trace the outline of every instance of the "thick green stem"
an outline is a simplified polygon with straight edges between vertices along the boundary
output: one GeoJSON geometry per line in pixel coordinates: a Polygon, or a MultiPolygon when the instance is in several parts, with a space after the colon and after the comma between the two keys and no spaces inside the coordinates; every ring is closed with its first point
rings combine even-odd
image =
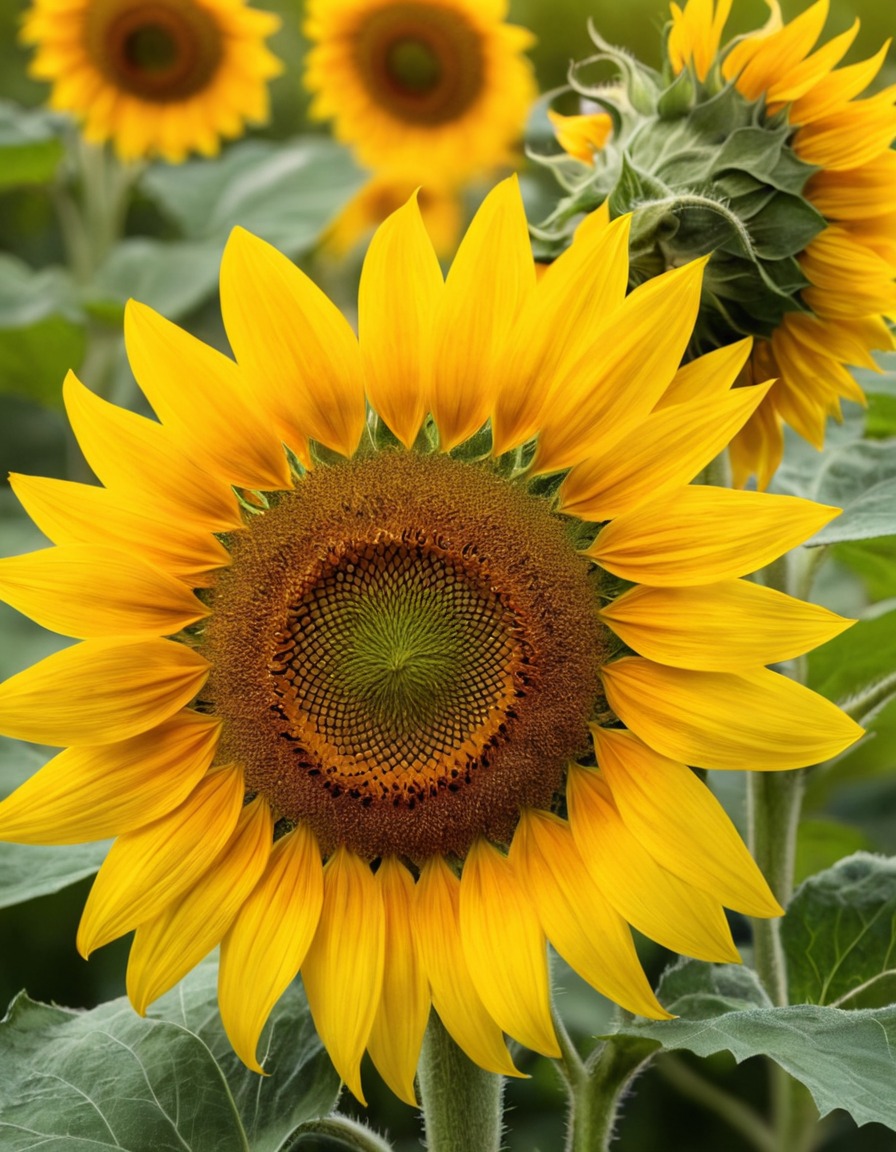
{"type": "MultiPolygon", "coordinates": [[[[805,770],[784,772],[755,772],[750,775],[748,802],[750,845],[754,856],[778,901],[785,907],[792,895],[797,831],[805,785],[805,770]]],[[[774,1004],[783,1005],[788,1003],[786,961],[781,940],[779,919],[754,919],[753,926],[756,971],[774,1004]]]]}
{"type": "Polygon", "coordinates": [[[432,1012],[425,1036],[418,1069],[418,1077],[425,1131],[425,1148],[430,1152],[499,1152],[503,1125],[503,1078],[485,1071],[469,1059],[454,1042],[435,1012],[432,1012]]]}

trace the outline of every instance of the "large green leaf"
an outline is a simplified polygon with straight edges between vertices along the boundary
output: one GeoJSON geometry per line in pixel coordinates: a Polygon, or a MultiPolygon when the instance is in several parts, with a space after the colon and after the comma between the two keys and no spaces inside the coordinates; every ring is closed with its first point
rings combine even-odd
{"type": "Polygon", "coordinates": [[[0,104],[0,188],[19,185],[44,183],[52,179],[63,153],[63,147],[57,131],[58,119],[43,111],[27,109],[3,100],[0,104]]]}
{"type": "Polygon", "coordinates": [[[806,880],[795,894],[781,927],[787,958],[792,1001],[821,1004],[845,1003],[850,1007],[874,1008],[891,1004],[896,997],[896,860],[859,853],[837,862],[833,867],[806,880]]]}
{"type": "Polygon", "coordinates": [[[293,982],[276,1006],[260,1044],[260,1058],[268,1075],[263,1078],[246,1068],[234,1053],[223,1030],[217,1008],[217,964],[212,960],[198,966],[172,991],[151,1008],[150,1016],[172,1021],[195,1033],[208,1047],[227,1080],[253,1152],[276,1152],[287,1135],[302,1122],[325,1115],[334,1107],[340,1091],[340,1080],[318,1038],[300,982],[293,982]]]}
{"type": "Polygon", "coordinates": [[[896,1130],[896,1094],[892,1091],[896,1070],[896,1007],[850,1011],[821,1005],[769,1006],[752,973],[729,966],[713,966],[687,960],[662,981],[659,994],[666,1007],[680,1018],[663,1022],[640,1022],[624,1027],[621,1036],[655,1040],[664,1049],[684,1049],[703,1057],[729,1051],[738,1062],[756,1056],[767,1055],[808,1088],[822,1116],[838,1108],[846,1110],[859,1125],[876,1121],[896,1130]]]}
{"type": "Polygon", "coordinates": [[[221,1024],[216,1002],[217,962],[211,959],[200,965],[152,1008],[147,1019],[137,1016],[124,998],[84,1013],[34,1003],[21,993],[0,1028],[0,1147],[18,1152],[39,1146],[55,1152],[86,1152],[90,1149],[116,1148],[134,1152],[279,1152],[299,1125],[330,1113],[339,1095],[340,1082],[317,1037],[300,984],[295,982],[277,1004],[261,1040],[268,1077],[248,1071],[233,1054],[221,1024]]]}
{"type": "Polygon", "coordinates": [[[182,1026],[165,1020],[142,1019],[121,999],[85,1013],[34,1003],[23,993],[15,1000],[6,1019],[0,1025],[0,1143],[6,1152],[25,1152],[39,1147],[46,1152],[97,1152],[101,1149],[137,1152],[247,1152],[251,1149],[223,1074],[205,1044],[182,1026]]]}
{"type": "Polygon", "coordinates": [[[324,137],[301,137],[285,144],[251,139],[232,146],[220,159],[188,162],[177,166],[156,165],[142,178],[141,187],[178,224],[187,238],[195,240],[213,240],[220,250],[232,227],[241,225],[293,256],[312,247],[329,221],[365,179],[352,162],[347,151],[324,137]]]}

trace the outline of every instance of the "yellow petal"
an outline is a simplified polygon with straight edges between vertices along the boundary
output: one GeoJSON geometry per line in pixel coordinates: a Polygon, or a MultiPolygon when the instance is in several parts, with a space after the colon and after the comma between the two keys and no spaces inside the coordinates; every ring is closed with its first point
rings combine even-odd
{"type": "Polygon", "coordinates": [[[415,891],[414,924],[421,955],[431,988],[433,1004],[442,1022],[455,1041],[472,1060],[487,1071],[514,1076],[519,1075],[505,1046],[501,1031],[486,1009],[474,986],[462,946],[459,919],[460,882],[445,861],[437,856],[424,863],[415,891]]]}
{"type": "Polygon", "coordinates": [[[144,509],[135,510],[130,499],[96,486],[49,478],[12,474],[9,479],[13,490],[32,520],[49,539],[58,544],[104,544],[122,548],[187,581],[193,587],[210,581],[202,574],[229,563],[229,553],[210,531],[198,531],[194,525],[163,515],[153,515],[144,509]]]}
{"type": "Polygon", "coordinates": [[[88,640],[55,653],[0,685],[0,732],[14,738],[57,746],[112,743],[139,734],[169,718],[192,699],[206,679],[210,667],[202,655],[180,644],[160,639],[126,641],[88,640]]]}
{"type": "Polygon", "coordinates": [[[243,808],[232,836],[209,870],[183,896],[174,899],[164,911],[138,927],[131,947],[127,972],[127,993],[136,1011],[143,1015],[150,1004],[167,991],[219,944],[264,871],[271,852],[273,824],[270,808],[264,798],[258,797],[243,808]]]}
{"type": "Polygon", "coordinates": [[[569,806],[569,822],[576,844],[590,874],[616,910],[639,931],[672,950],[699,959],[716,962],[738,962],[739,958],[720,902],[701,890],[694,888],[660,866],[625,825],[612,799],[609,789],[596,773],[574,765],[570,767],[566,793],[569,806]]]}
{"type": "Polygon", "coordinates": [[[538,474],[560,470],[605,451],[639,426],[670,385],[691,336],[698,309],[706,257],[660,275],[637,287],[595,332],[593,343],[563,381],[556,383],[539,436],[534,468],[538,474]],[[657,316],[665,318],[662,324],[657,323],[657,316]]]}
{"type": "Polygon", "coordinates": [[[241,228],[235,228],[227,242],[221,268],[221,302],[227,334],[247,384],[259,407],[273,416],[284,440],[298,451],[309,437],[349,457],[358,444],[365,420],[362,370],[357,340],[339,310],[309,278],[276,249],[241,228]]]}
{"type": "Polygon", "coordinates": [[[625,439],[605,452],[583,462],[569,473],[559,492],[562,510],[584,520],[605,521],[641,506],[663,493],[688,483],[719,454],[764,398],[770,385],[731,391],[715,401],[700,400],[655,411],[625,439]]]}
{"type": "Polygon", "coordinates": [[[602,150],[612,133],[612,118],[605,112],[580,115],[562,115],[548,108],[547,115],[561,148],[570,155],[586,164],[593,166],[595,152],[602,150]]]}
{"type": "Polygon", "coordinates": [[[546,943],[537,914],[519,878],[513,871],[506,857],[485,840],[479,839],[472,846],[464,863],[460,891],[460,919],[462,943],[473,982],[488,1011],[504,1031],[528,1047],[545,1055],[558,1057],[560,1053],[551,1019],[550,996],[546,957],[546,943]]]}
{"type": "Polygon", "coordinates": [[[205,616],[209,611],[182,582],[122,550],[100,545],[67,545],[0,560],[0,597],[45,628],[79,639],[145,635],[170,636],[205,616]]]}
{"type": "Polygon", "coordinates": [[[207,771],[217,746],[220,724],[212,718],[185,710],[145,733],[119,743],[93,747],[69,748],[58,754],[0,804],[0,840],[38,844],[64,844],[98,840],[127,832],[160,818],[183,802],[207,771]]]}
{"type": "Polygon", "coordinates": [[[603,528],[586,554],[610,572],[630,581],[659,586],[688,586],[721,580],[753,572],[807,539],[839,514],[838,510],[795,497],[729,490],[706,486],[688,486],[666,494],[621,516],[603,528]]]}
{"type": "Polygon", "coordinates": [[[656,405],[656,411],[695,400],[709,401],[718,399],[733,386],[748,359],[753,346],[753,338],[747,338],[705,354],[690,361],[679,368],[668,387],[656,405]]]}
{"type": "Polygon", "coordinates": [[[535,273],[525,214],[516,177],[512,177],[495,187],[482,203],[460,245],[447,277],[442,304],[435,321],[431,407],[439,432],[441,450],[448,451],[478,430],[490,415],[495,398],[490,369],[503,348],[518,314],[535,286],[535,273]]]}
{"type": "Polygon", "coordinates": [[[414,882],[408,870],[395,857],[386,857],[375,874],[384,904],[386,944],[382,994],[368,1043],[369,1053],[382,1077],[397,1096],[413,1107],[417,1104],[414,1081],[431,1002],[428,984],[413,927],[414,882]]]}
{"type": "Polygon", "coordinates": [[[302,974],[310,1009],[318,1032],[338,1072],[350,1090],[361,1103],[365,1103],[361,1085],[360,1062],[370,1035],[381,994],[384,968],[385,918],[382,896],[368,864],[341,845],[327,863],[324,873],[324,895],[319,927],[302,968],[302,974]]]}
{"type": "Polygon", "coordinates": [[[493,419],[493,452],[498,456],[535,435],[544,424],[549,397],[593,346],[595,329],[624,301],[628,278],[628,244],[631,218],[627,215],[611,223],[603,220],[604,213],[594,212],[577,231],[573,243],[543,273],[534,291],[521,311],[503,353],[492,369],[497,394],[493,419]]]}
{"type": "Polygon", "coordinates": [[[756,100],[766,92],[775,93],[783,76],[785,84],[791,72],[796,69],[815,43],[824,25],[828,10],[828,0],[819,0],[814,4],[771,34],[749,36],[738,42],[726,58],[722,71],[726,79],[736,78],[736,88],[751,100],[756,100]]]}
{"type": "Polygon", "coordinates": [[[242,905],[221,945],[218,996],[222,1021],[233,1048],[246,1065],[258,1073],[263,1071],[256,1054],[260,1034],[274,1005],[298,973],[318,927],[323,898],[322,860],[315,835],[301,824],[275,842],[265,872],[242,905]]]}
{"type": "Polygon", "coordinates": [[[772,664],[798,656],[841,633],[853,623],[817,605],[802,602],[773,589],[747,581],[737,580],[686,588],[633,587],[602,610],[600,616],[630,649],[656,662],[684,668],[738,672],[752,665],[772,664]]]}
{"type": "Polygon", "coordinates": [[[548,813],[524,808],[510,851],[511,862],[525,880],[547,936],[557,951],[579,975],[604,995],[632,1012],[656,1019],[670,1018],[655,997],[641,967],[628,926],[610,904],[592,879],[576,846],[567,823],[548,813]]]}
{"type": "Polygon", "coordinates": [[[598,764],[613,793],[613,798],[626,825],[660,865],[692,885],[710,893],[728,907],[754,917],[779,916],[783,912],[726,812],[707,786],[685,765],[657,754],[630,732],[591,726],[598,764]]]}
{"type": "Polygon", "coordinates": [[[359,339],[369,401],[406,448],[414,443],[426,411],[429,373],[432,361],[432,325],[444,288],[440,267],[431,241],[424,227],[416,195],[384,222],[373,237],[364,262],[359,289],[359,339]]]}
{"type": "Polygon", "coordinates": [[[851,745],[864,731],[833,703],[786,677],[763,668],[739,675],[668,668],[637,657],[627,657],[604,666],[601,673],[609,705],[625,724],[652,748],[665,756],[702,768],[749,770],[774,770],[801,767],[823,762],[851,745]]]}
{"type": "Polygon", "coordinates": [[[205,470],[230,484],[259,490],[284,489],[291,487],[289,467],[279,439],[266,422],[264,412],[251,406],[238,365],[144,305],[130,299],[125,309],[125,341],[131,366],[140,387],[174,443],[205,470]]]}
{"type": "Polygon", "coordinates": [[[103,400],[84,387],[73,373],[69,371],[63,386],[63,395],[70,423],[87,462],[105,487],[132,501],[137,509],[144,507],[217,531],[242,527],[239,505],[230,486],[203,471],[188,458],[160,424],[103,400]]]}
{"type": "Polygon", "coordinates": [[[94,950],[157,915],[185,890],[193,886],[214,863],[228,841],[236,825],[243,803],[244,790],[242,769],[230,766],[210,772],[177,808],[152,823],[117,838],[96,876],[82,915],[77,937],[78,950],[85,958],[94,950]]]}

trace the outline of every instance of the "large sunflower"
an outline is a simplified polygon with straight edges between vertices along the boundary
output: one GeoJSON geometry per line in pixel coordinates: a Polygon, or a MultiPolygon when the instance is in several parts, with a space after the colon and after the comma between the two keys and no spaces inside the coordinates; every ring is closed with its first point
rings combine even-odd
{"type": "Polygon", "coordinates": [[[764,388],[728,391],[750,347],[726,348],[678,369],[698,307],[703,261],[674,270],[627,294],[627,219],[595,226],[537,282],[516,181],[505,181],[485,199],[444,282],[414,199],[392,215],[373,239],[361,277],[359,338],[305,275],[263,242],[238,229],[224,252],[220,295],[236,364],[139,304],[128,305],[125,334],[132,368],[160,423],[112,407],[69,376],[64,393],[75,434],[103,487],[16,475],[15,492],[55,547],[0,563],[3,597],[43,625],[82,640],[0,686],[0,730],[20,739],[67,747],[0,806],[0,835],[13,841],[56,843],[118,835],[88,897],[77,941],[83,954],[135,928],[127,990],[141,1012],[220,942],[219,1006],[234,1048],[251,1067],[268,1012],[300,968],[316,1025],[341,1075],[358,1098],[364,1048],[397,1094],[413,1102],[415,1064],[431,1006],[461,1047],[486,1070],[514,1074],[502,1031],[541,1053],[558,1054],[551,1018],[545,939],[597,988],[635,1013],[664,1017],[637,960],[628,923],[673,949],[711,960],[737,959],[721,906],[769,917],[779,908],[722,808],[689,768],[784,769],[825,759],[852,743],[860,729],[828,701],[763,666],[812,648],[846,626],[833,614],[740,578],[818,530],[835,512],[800,499],[688,485],[760,402],[764,388]]]}
{"type": "Polygon", "coordinates": [[[281,71],[281,64],[263,43],[279,26],[278,16],[247,7],[243,0],[34,0],[23,22],[22,39],[38,47],[30,67],[31,75],[52,83],[51,106],[81,119],[85,138],[98,144],[111,139],[123,160],[159,156],[177,163],[193,150],[208,155],[217,153],[222,138],[239,136],[247,122],[263,122],[268,116],[267,80],[281,71]]]}
{"type": "Polygon", "coordinates": [[[360,228],[359,211],[374,223],[379,223],[387,213],[371,218],[375,198],[382,204],[424,184],[430,194],[453,195],[472,179],[486,176],[512,163],[536,92],[531,65],[523,55],[533,38],[525,28],[506,24],[507,0],[309,0],[305,30],[313,45],[306,60],[305,83],[312,93],[311,116],[332,121],[336,137],[352,148],[361,164],[375,173],[374,193],[364,192],[348,221],[360,228]]]}
{"type": "Polygon", "coordinates": [[[689,0],[683,9],[673,2],[665,78],[625,61],[632,86],[628,104],[609,89],[594,94],[615,117],[615,138],[583,180],[620,213],[630,205],[641,208],[634,281],[714,248],[692,352],[700,352],[750,334],[757,342],[739,383],[776,379],[766,398],[731,443],[734,482],[742,485],[754,472],[764,488],[781,461],[783,422],[820,449],[828,416],[840,418],[840,398],[864,401],[848,366],[876,367],[871,352],[894,346],[885,318],[896,313],[896,210],[893,203],[896,157],[890,146],[896,132],[896,85],[859,99],[884,62],[886,45],[870,60],[837,69],[858,31],[858,24],[813,52],[827,16],[829,0],[820,0],[791,22],[783,25],[777,0],[767,0],[772,17],[760,31],[720,43],[732,0],[689,0]]]}

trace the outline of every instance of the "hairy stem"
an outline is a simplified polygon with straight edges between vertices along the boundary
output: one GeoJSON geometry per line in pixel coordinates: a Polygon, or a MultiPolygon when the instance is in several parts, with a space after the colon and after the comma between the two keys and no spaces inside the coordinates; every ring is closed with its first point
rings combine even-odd
{"type": "Polygon", "coordinates": [[[426,1152],[499,1152],[503,1125],[503,1077],[485,1071],[469,1059],[454,1042],[435,1012],[432,1012],[425,1036],[418,1069],[418,1078],[423,1114],[426,1152]]]}

